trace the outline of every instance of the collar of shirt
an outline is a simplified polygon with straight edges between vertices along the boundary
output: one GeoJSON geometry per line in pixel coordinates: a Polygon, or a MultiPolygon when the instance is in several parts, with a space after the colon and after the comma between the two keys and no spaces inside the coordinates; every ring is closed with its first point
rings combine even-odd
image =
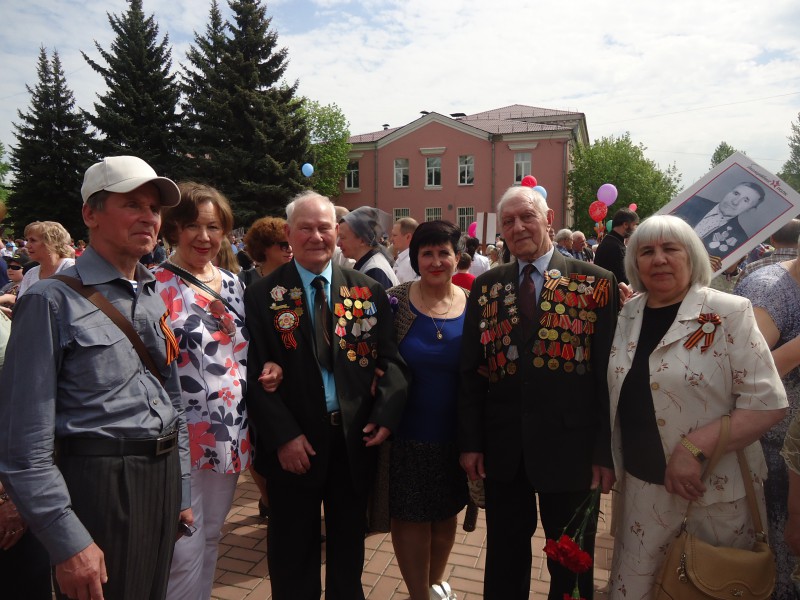
{"type": "MultiPolygon", "coordinates": [[[[85,250],[76,260],[75,267],[82,282],[86,285],[95,285],[108,283],[117,280],[123,280],[128,281],[115,267],[93,249],[90,244],[85,250]]],[[[139,263],[136,264],[135,277],[136,281],[139,286],[155,281],[153,274],[145,267],[139,263]]]]}
{"type": "Polygon", "coordinates": [[[308,300],[308,307],[313,322],[313,304],[316,291],[311,284],[314,279],[318,276],[322,276],[325,280],[325,289],[328,300],[329,307],[331,307],[331,292],[332,264],[330,260],[321,273],[316,274],[306,269],[295,261],[295,265],[300,276],[304,292],[308,300]]]}
{"type": "Polygon", "coordinates": [[[732,219],[721,214],[719,210],[719,205],[717,205],[710,211],[695,225],[694,229],[696,233],[701,239],[725,224],[732,219]]]}

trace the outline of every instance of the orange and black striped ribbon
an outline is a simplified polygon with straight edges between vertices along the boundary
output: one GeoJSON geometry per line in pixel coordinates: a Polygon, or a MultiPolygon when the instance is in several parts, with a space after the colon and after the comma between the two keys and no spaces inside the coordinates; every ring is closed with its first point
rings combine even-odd
{"type": "Polygon", "coordinates": [[[166,364],[169,365],[179,356],[179,348],[177,340],[167,320],[169,315],[169,309],[162,316],[159,323],[162,332],[166,339],[166,364]]]}
{"type": "Polygon", "coordinates": [[[598,306],[602,307],[606,305],[608,301],[610,283],[608,279],[600,279],[597,283],[593,293],[593,297],[598,306]]]}
{"type": "Polygon", "coordinates": [[[684,344],[686,349],[690,349],[696,345],[697,345],[701,338],[705,337],[704,343],[701,347],[701,353],[705,351],[713,342],[715,334],[716,328],[721,322],[719,315],[711,313],[707,313],[705,314],[701,314],[698,319],[700,325],[696,331],[690,336],[684,344]],[[714,330],[708,333],[703,331],[703,327],[706,323],[710,323],[714,325],[714,330]]]}

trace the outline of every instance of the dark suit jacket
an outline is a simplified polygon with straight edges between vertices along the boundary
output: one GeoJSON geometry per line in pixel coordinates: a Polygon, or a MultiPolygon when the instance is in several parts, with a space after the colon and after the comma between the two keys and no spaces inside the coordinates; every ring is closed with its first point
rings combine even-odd
{"type": "MultiPolygon", "coordinates": [[[[723,225],[709,233],[702,240],[710,256],[726,257],[748,239],[748,235],[741,226],[737,216],[729,220],[723,225]]],[[[717,204],[712,201],[700,196],[694,196],[676,209],[672,214],[682,219],[694,228],[717,204]]]]}
{"type": "Polygon", "coordinates": [[[616,323],[618,300],[617,281],[611,273],[594,265],[565,257],[554,251],[549,267],[565,277],[555,291],[564,297],[562,301],[547,300],[544,288],[536,314],[537,324],[526,337],[518,311],[518,265],[515,261],[495,268],[477,278],[468,302],[462,347],[462,383],[459,405],[459,444],[461,452],[483,452],[487,477],[508,481],[514,477],[522,459],[531,482],[539,492],[581,491],[589,488],[592,463],[612,467],[608,410],[607,365],[616,323]],[[594,288],[607,286],[607,295],[595,307],[592,296],[575,290],[585,276],[594,276],[594,288]],[[489,380],[477,372],[481,365],[489,369],[489,380]],[[552,357],[546,352],[555,350],[557,343],[561,353],[552,357]],[[580,333],[568,332],[566,320],[580,333]],[[497,332],[494,340],[488,339],[486,332],[497,332]],[[541,339],[542,332],[558,338],[541,339]],[[590,355],[579,361],[579,353],[590,355]],[[558,312],[563,307],[565,320],[558,312]],[[595,331],[586,334],[586,326],[595,331]]]}
{"type": "MultiPolygon", "coordinates": [[[[327,409],[321,372],[314,349],[314,335],[309,311],[313,310],[304,294],[296,301],[289,296],[292,289],[304,290],[293,260],[248,287],[245,296],[246,318],[251,337],[248,360],[249,368],[248,412],[258,434],[256,469],[268,475],[277,486],[282,478],[294,485],[321,486],[327,471],[330,428],[326,420],[327,409]],[[301,434],[305,435],[317,454],[311,458],[311,471],[301,476],[284,472],[277,461],[277,448],[301,434]],[[257,380],[263,363],[270,359],[283,367],[284,379],[275,393],[266,393],[257,380]],[[288,309],[295,315],[297,327],[284,336],[278,326],[278,316],[288,309]],[[287,290],[282,301],[275,301],[270,293],[280,286],[287,290]]],[[[369,422],[394,430],[399,423],[406,400],[406,367],[398,352],[392,313],[384,289],[371,278],[352,270],[333,265],[331,295],[334,306],[343,302],[342,288],[369,290],[370,300],[377,308],[375,326],[357,337],[353,335],[352,327],[357,318],[346,319],[346,334],[342,339],[332,330],[334,374],[351,469],[356,489],[364,489],[371,481],[377,449],[364,447],[362,428],[369,422]],[[375,397],[369,392],[376,366],[386,372],[378,381],[375,397]]],[[[339,317],[334,314],[332,326],[336,327],[339,317]]]]}
{"type": "Polygon", "coordinates": [[[611,271],[619,282],[630,283],[625,272],[624,261],[626,250],[624,239],[617,232],[610,230],[602,239],[594,255],[594,264],[604,269],[611,271]]]}

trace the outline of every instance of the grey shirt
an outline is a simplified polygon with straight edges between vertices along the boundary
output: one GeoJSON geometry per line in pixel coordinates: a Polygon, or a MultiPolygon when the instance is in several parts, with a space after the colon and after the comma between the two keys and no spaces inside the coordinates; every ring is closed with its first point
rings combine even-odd
{"type": "MultiPolygon", "coordinates": [[[[62,274],[79,277],[85,285],[93,285],[131,322],[162,371],[167,391],[144,366],[128,338],[102,311],[60,281],[49,279],[37,282],[16,303],[4,369],[0,377],[0,478],[27,523],[49,552],[52,563],[57,564],[86,548],[93,539],[72,510],[68,489],[53,459],[55,439],[67,436],[127,438],[153,438],[179,427],[179,448],[182,476],[182,509],[190,508],[190,459],[188,435],[183,413],[176,363],[166,364],[166,341],[159,324],[166,306],[156,291],[154,277],[143,265],[136,265],[136,288],[90,247],[62,274]]],[[[98,480],[97,493],[104,493],[104,483],[98,480]]]]}

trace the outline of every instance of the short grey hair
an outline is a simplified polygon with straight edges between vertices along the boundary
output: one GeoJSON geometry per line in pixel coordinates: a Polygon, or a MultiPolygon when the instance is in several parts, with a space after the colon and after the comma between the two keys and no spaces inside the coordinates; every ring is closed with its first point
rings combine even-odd
{"type": "Polygon", "coordinates": [[[640,277],[637,262],[637,256],[639,247],[661,241],[670,241],[680,244],[687,251],[691,273],[690,285],[698,284],[706,287],[711,281],[712,273],[708,253],[701,240],[690,225],[681,219],[671,215],[654,215],[641,222],[628,241],[626,255],[624,261],[626,274],[635,290],[640,291],[647,291],[640,277]]]}
{"type": "Polygon", "coordinates": [[[573,232],[569,229],[565,228],[560,230],[555,234],[554,241],[558,242],[562,240],[568,239],[572,239],[573,232]]]}
{"type": "Polygon", "coordinates": [[[295,210],[299,205],[304,204],[310,201],[319,199],[330,205],[331,216],[334,223],[337,223],[336,214],[336,208],[329,198],[313,190],[305,190],[294,197],[286,207],[287,222],[291,225],[293,220],[293,214],[295,210]]]}
{"type": "Polygon", "coordinates": [[[531,202],[535,208],[543,214],[547,214],[549,208],[544,197],[537,191],[532,188],[525,186],[512,186],[506,190],[498,202],[497,207],[497,211],[498,219],[502,220],[503,208],[506,203],[511,200],[519,197],[524,198],[531,202]]]}

